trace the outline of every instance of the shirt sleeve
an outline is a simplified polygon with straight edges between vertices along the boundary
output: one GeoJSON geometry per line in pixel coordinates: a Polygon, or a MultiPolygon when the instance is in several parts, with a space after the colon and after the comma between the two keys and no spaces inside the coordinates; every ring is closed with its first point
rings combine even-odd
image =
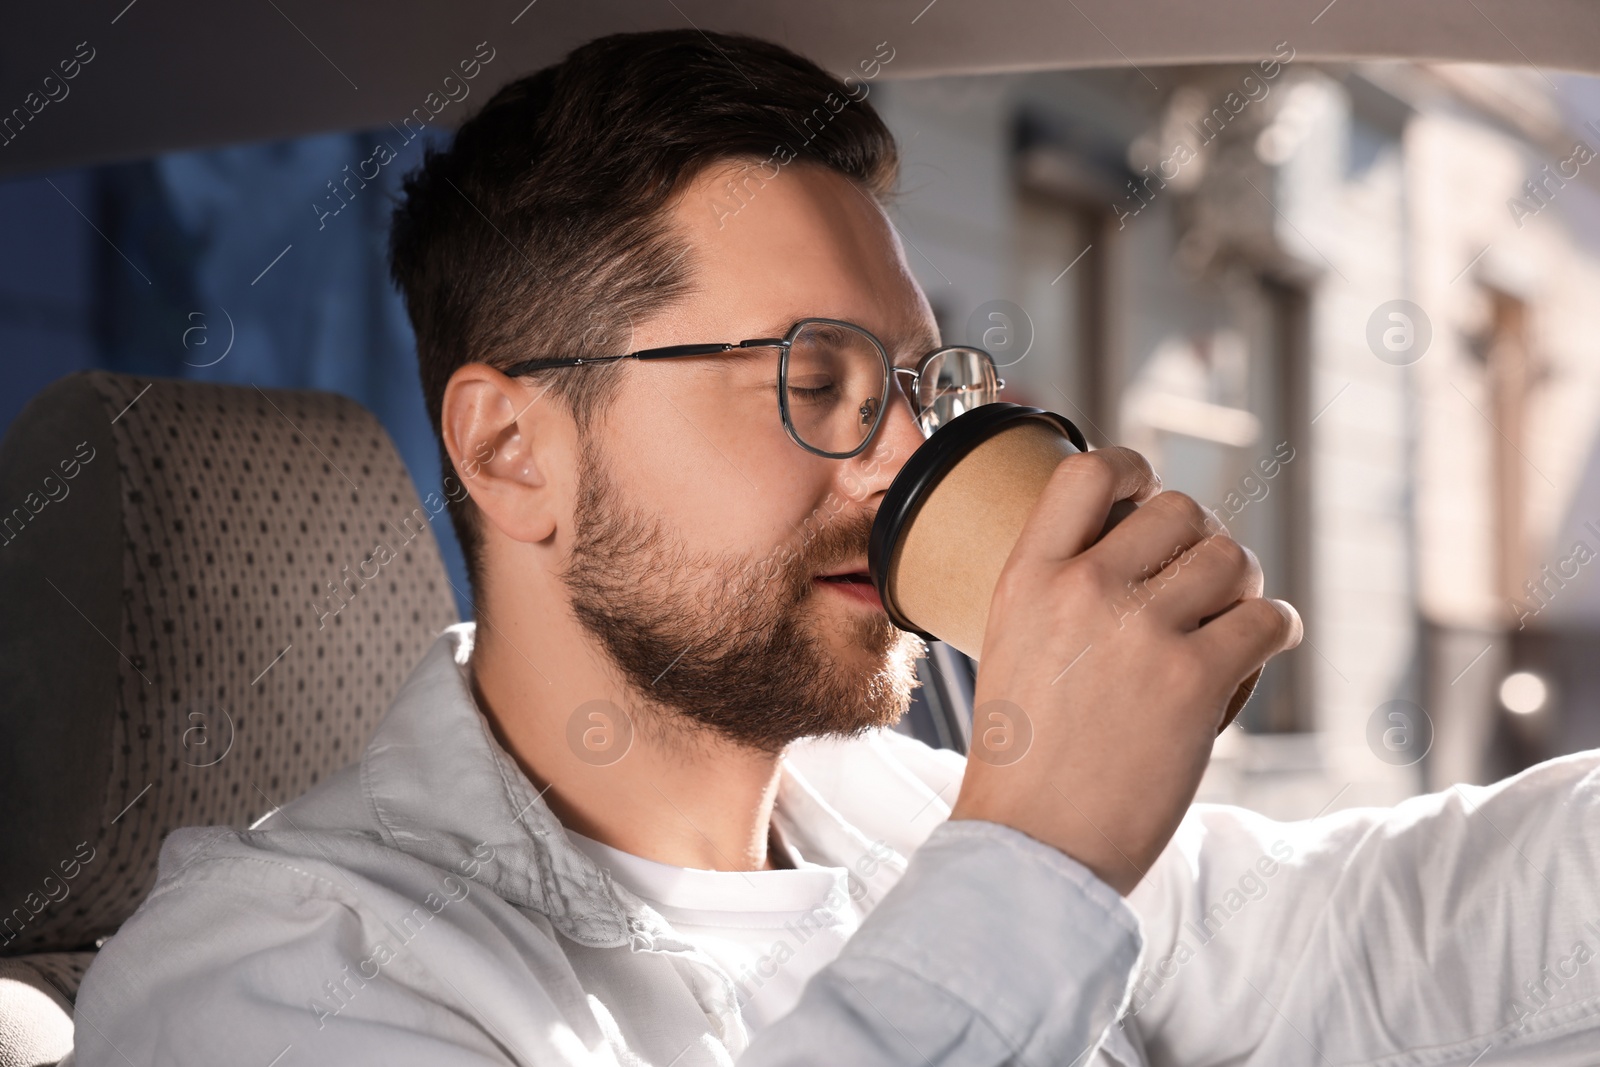
{"type": "Polygon", "coordinates": [[[1352,809],[1298,822],[1279,822],[1230,806],[1196,805],[1129,903],[1140,913],[1149,943],[1129,1006],[1153,1065],[1401,1064],[1490,1062],[1591,1063],[1600,1044],[1600,851],[1593,844],[1600,821],[1600,753],[1588,752],[1547,762],[1489,787],[1459,786],[1385,808],[1352,809]]]}
{"type": "Polygon", "coordinates": [[[812,977],[794,1010],[760,1031],[738,1062],[743,1067],[829,1063],[958,1067],[1007,1063],[1066,1064],[1086,1061],[1122,1013],[1142,940],[1137,917],[1124,899],[1080,864],[1055,849],[999,824],[964,820],[941,824],[911,858],[905,876],[864,920],[836,960],[812,977]]]}
{"type": "Polygon", "coordinates": [[[583,1048],[565,1020],[580,1015],[560,1012],[538,982],[470,981],[475,973],[499,980],[512,973],[493,955],[483,931],[462,926],[482,921],[442,895],[422,904],[363,882],[360,895],[330,868],[310,863],[301,866],[258,860],[191,864],[176,881],[159,886],[118,934],[107,942],[86,975],[75,1010],[75,1067],[125,1067],[129,1064],[236,1064],[283,1067],[299,1064],[381,1064],[387,1067],[508,1067],[515,1062],[596,1062],[586,1056],[552,1056],[552,1047],[583,1048]],[[439,949],[449,941],[461,963],[452,981],[418,960],[419,951],[439,949]],[[493,1019],[530,1019],[521,1036],[496,1030],[493,1019]],[[544,1046],[524,1049],[522,1038],[532,1031],[551,1036],[544,1046]]]}

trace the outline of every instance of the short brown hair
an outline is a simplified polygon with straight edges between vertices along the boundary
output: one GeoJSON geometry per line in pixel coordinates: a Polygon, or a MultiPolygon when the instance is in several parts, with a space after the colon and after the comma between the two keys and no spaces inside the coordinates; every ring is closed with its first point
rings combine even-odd
{"type": "MultiPolygon", "coordinates": [[[[670,197],[709,165],[740,160],[805,160],[840,171],[880,200],[891,193],[899,167],[893,136],[867,101],[863,82],[855,88],[786,48],[760,39],[688,29],[609,35],[578,47],[558,63],[505,85],[460,129],[447,149],[426,151],[422,164],[407,176],[390,231],[390,266],[414,327],[424,399],[437,436],[445,387],[454,370],[474,360],[500,367],[543,356],[618,354],[636,323],[688,293],[692,275],[664,217],[670,197]]],[[[534,374],[572,414],[581,435],[615,396],[624,361],[589,367],[555,369],[534,374]]],[[[481,538],[471,497],[462,492],[445,494],[476,596],[481,594],[481,538]]],[[[459,479],[440,436],[443,473],[459,479]]]]}

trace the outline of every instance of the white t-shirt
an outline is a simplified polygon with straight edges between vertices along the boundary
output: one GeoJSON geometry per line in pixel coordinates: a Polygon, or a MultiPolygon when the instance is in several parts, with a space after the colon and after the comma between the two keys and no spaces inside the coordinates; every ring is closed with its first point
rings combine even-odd
{"type": "Polygon", "coordinates": [[[847,868],[827,867],[808,862],[774,832],[772,847],[785,850],[795,869],[736,872],[711,871],[667,865],[626,853],[567,829],[570,840],[620,884],[654,907],[681,935],[716,961],[734,980],[740,1012],[751,1033],[793,1009],[808,979],[836,957],[865,914],[851,895],[847,868]]]}

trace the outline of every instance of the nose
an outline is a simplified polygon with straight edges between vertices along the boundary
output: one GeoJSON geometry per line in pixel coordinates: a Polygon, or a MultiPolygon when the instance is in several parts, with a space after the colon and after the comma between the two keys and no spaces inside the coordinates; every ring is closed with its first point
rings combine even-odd
{"type": "Polygon", "coordinates": [[[913,401],[906,390],[911,387],[912,376],[896,373],[892,380],[900,385],[890,388],[888,406],[871,440],[863,452],[845,463],[844,480],[850,495],[858,499],[866,499],[884,492],[909,457],[926,439],[916,417],[913,401]]]}

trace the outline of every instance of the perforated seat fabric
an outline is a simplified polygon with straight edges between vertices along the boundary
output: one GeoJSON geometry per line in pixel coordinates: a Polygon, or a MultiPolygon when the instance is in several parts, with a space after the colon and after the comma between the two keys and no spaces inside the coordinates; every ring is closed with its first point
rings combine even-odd
{"type": "Polygon", "coordinates": [[[33,961],[53,958],[41,957],[0,959],[0,1063],[10,1067],[38,1067],[56,1064],[72,1050],[74,1037],[71,1002],[44,974],[32,965],[33,961]]]}
{"type": "Polygon", "coordinates": [[[32,973],[27,977],[31,982],[36,975],[36,985],[62,1000],[69,1006],[74,1004],[84,976],[95,955],[93,951],[41,953],[25,956],[0,959],[0,965],[22,964],[32,973]]]}
{"type": "Polygon", "coordinates": [[[65,378],[45,390],[13,424],[0,453],[0,718],[0,956],[83,949],[115,931],[150,889],[163,836],[181,825],[247,825],[355,758],[402,681],[443,627],[457,620],[454,602],[433,536],[432,521],[446,521],[441,498],[420,502],[404,467],[378,421],[352,400],[329,394],[203,384],[90,372],[65,378]]]}

